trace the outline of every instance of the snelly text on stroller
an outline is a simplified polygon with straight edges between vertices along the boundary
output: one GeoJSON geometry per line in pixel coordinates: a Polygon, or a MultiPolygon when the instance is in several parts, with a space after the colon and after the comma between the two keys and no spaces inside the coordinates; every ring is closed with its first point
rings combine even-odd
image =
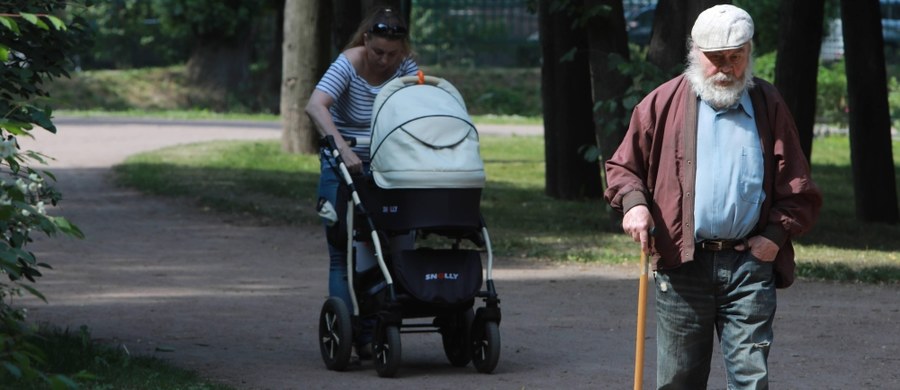
{"type": "Polygon", "coordinates": [[[323,306],[319,321],[319,341],[323,360],[329,369],[341,371],[349,365],[353,336],[360,331],[360,318],[376,318],[373,347],[375,368],[380,377],[396,376],[401,360],[400,333],[437,332],[441,334],[444,352],[452,365],[462,367],[471,361],[479,372],[491,373],[499,362],[500,346],[499,325],[501,318],[498,298],[492,276],[493,257],[489,235],[480,211],[480,199],[485,180],[477,133],[459,93],[447,80],[421,75],[397,79],[385,85],[377,96],[373,109],[371,151],[371,175],[350,175],[332,138],[325,137],[322,149],[333,162],[344,184],[339,190],[337,205],[338,222],[329,233],[331,243],[348,247],[347,269],[352,308],[339,298],[330,296],[323,306]],[[482,298],[484,306],[474,310],[475,298],[482,298]],[[482,268],[481,252],[486,253],[486,268],[482,268]]]}

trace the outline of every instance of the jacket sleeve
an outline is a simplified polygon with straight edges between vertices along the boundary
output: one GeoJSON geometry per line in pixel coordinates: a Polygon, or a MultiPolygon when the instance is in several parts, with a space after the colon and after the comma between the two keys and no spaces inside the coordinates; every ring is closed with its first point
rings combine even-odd
{"type": "Polygon", "coordinates": [[[812,228],[817,218],[823,202],[821,191],[812,179],[809,164],[801,148],[796,125],[783,100],[776,94],[774,99],[769,99],[774,117],[775,128],[773,128],[775,169],[773,201],[768,216],[768,224],[762,234],[780,245],[788,239],[804,234],[812,228]]]}
{"type": "Polygon", "coordinates": [[[615,209],[623,213],[638,205],[648,205],[649,193],[646,185],[649,160],[650,156],[649,123],[649,116],[643,104],[639,104],[633,111],[629,127],[623,140],[613,155],[605,164],[607,187],[604,196],[607,202],[615,209]]]}

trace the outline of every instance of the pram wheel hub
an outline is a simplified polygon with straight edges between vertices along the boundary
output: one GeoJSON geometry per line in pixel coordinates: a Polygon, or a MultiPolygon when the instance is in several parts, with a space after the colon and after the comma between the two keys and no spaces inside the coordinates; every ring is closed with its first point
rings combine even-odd
{"type": "Polygon", "coordinates": [[[383,327],[383,332],[377,337],[374,345],[375,361],[374,360],[376,371],[380,377],[394,377],[398,371],[401,361],[402,350],[399,327],[391,325],[383,327]]]}
{"type": "Polygon", "coordinates": [[[498,323],[491,321],[486,322],[476,323],[472,328],[473,355],[472,362],[476,369],[482,373],[491,373],[496,367],[499,361],[500,349],[500,336],[498,323]]]}
{"type": "Polygon", "coordinates": [[[342,300],[336,297],[330,297],[324,304],[320,314],[319,329],[320,350],[327,369],[338,371],[343,371],[349,364],[352,346],[352,329],[350,312],[342,300]]]}

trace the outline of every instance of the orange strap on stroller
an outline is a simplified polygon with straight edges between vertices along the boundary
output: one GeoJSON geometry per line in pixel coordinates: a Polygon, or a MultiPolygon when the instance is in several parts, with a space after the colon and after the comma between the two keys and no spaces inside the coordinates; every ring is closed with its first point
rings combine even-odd
{"type": "Polygon", "coordinates": [[[425,79],[424,72],[421,70],[420,69],[417,73],[418,79],[418,84],[423,84],[425,83],[425,79]]]}

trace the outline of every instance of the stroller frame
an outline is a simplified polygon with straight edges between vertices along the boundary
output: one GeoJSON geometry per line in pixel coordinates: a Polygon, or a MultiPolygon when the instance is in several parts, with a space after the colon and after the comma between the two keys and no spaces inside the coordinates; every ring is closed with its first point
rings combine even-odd
{"type": "MultiPolygon", "coordinates": [[[[387,257],[383,245],[387,234],[378,228],[360,196],[360,192],[341,155],[332,136],[327,136],[321,140],[322,156],[331,158],[336,164],[333,168],[349,191],[345,219],[346,223],[347,275],[352,308],[347,308],[342,299],[330,296],[322,307],[319,323],[319,343],[323,359],[328,369],[343,372],[349,365],[354,335],[360,331],[361,315],[365,314],[355,287],[356,265],[357,260],[354,235],[356,225],[355,216],[362,216],[369,233],[374,255],[383,285],[378,298],[373,346],[375,370],[380,377],[395,377],[401,362],[401,348],[400,333],[414,333],[441,332],[445,355],[453,366],[464,367],[471,361],[478,372],[492,373],[499,361],[500,347],[499,325],[501,318],[499,302],[492,275],[493,256],[489,234],[482,218],[480,218],[480,240],[467,237],[485,250],[487,257],[483,285],[480,276],[478,290],[474,297],[482,299],[485,305],[473,311],[474,300],[450,305],[445,310],[455,313],[448,315],[440,309],[430,310],[427,304],[412,303],[398,292],[389,262],[387,257]],[[418,318],[435,316],[433,323],[403,324],[404,318],[418,318]]],[[[457,236],[453,249],[457,249],[462,238],[457,236]]],[[[480,255],[476,253],[479,269],[481,265],[480,255]]],[[[352,145],[357,140],[347,139],[352,145]]]]}

